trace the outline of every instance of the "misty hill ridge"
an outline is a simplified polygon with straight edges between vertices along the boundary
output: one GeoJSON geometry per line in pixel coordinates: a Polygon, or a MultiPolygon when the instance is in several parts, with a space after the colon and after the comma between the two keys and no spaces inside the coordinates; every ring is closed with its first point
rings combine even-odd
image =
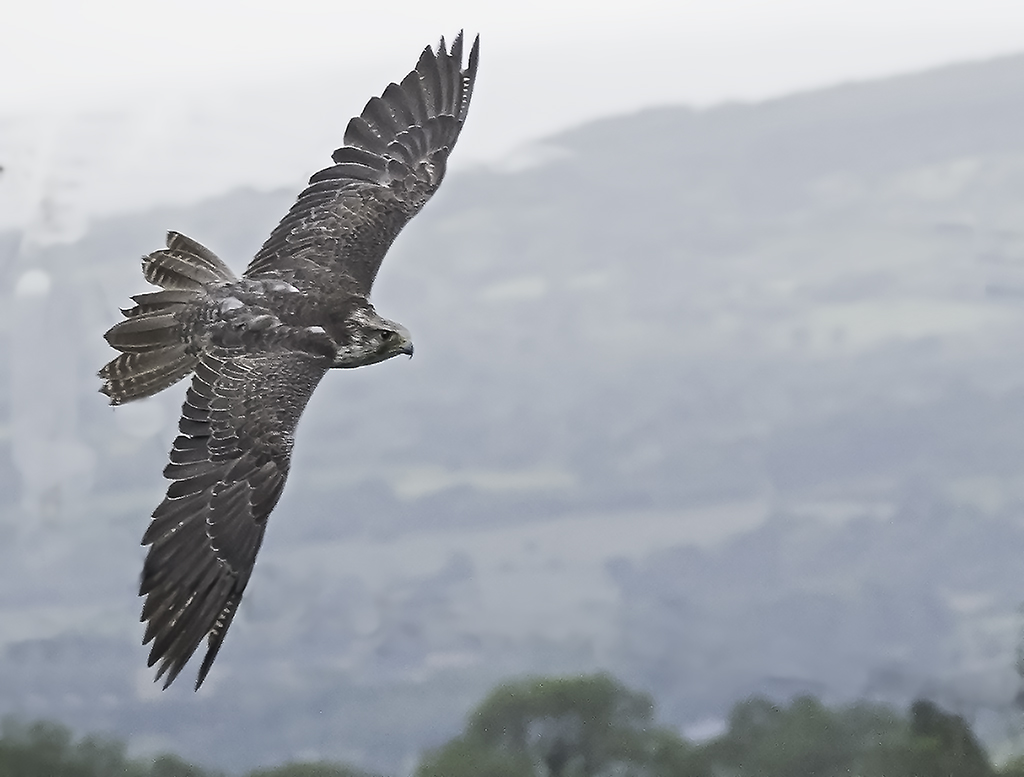
{"type": "Polygon", "coordinates": [[[731,163],[740,170],[751,160],[773,161],[785,180],[856,167],[866,173],[969,155],[1019,151],[1019,128],[1024,120],[1024,54],[973,63],[953,65],[924,72],[815,90],[757,103],[731,103],[703,110],[667,106],[597,121],[550,138],[549,144],[570,148],[582,156],[595,156],[622,145],[656,152],[655,158],[676,172],[731,163]]]}

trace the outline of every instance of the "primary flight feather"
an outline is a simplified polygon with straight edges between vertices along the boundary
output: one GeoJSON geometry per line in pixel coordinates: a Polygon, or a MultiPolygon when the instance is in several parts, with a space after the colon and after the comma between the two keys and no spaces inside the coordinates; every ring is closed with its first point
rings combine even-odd
{"type": "Polygon", "coordinates": [[[378,316],[368,298],[383,257],[400,231],[438,189],[467,114],[477,69],[479,37],[474,42],[464,66],[462,33],[447,50],[443,38],[436,52],[426,47],[412,73],[368,102],[361,115],[351,119],[332,165],[318,172],[239,278],[210,250],[181,234],[168,232],[167,247],[142,258],[144,279],[163,290],[133,296],[134,304],[104,337],[120,354],[101,369],[102,391],[114,405],[152,395],[192,374],[165,477],[172,481],[142,540],[149,548],[142,575],[144,644],[152,643],[149,662],[169,686],[206,637],[208,646],[194,686],[198,689],[212,666],[248,582],[269,516],[280,496],[288,473],[294,431],[309,397],[329,369],[360,367],[414,351],[409,334],[401,325],[378,316]]]}

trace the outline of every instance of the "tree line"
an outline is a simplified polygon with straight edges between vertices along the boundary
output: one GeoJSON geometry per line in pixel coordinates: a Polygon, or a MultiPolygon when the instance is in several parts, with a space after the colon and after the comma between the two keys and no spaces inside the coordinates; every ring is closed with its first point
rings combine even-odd
{"type": "MultiPolygon", "coordinates": [[[[916,700],[905,713],[881,704],[859,703],[832,709],[809,695],[781,703],[755,697],[735,704],[720,734],[698,743],[656,723],[651,696],[628,688],[606,673],[574,677],[538,677],[498,686],[470,715],[462,733],[442,746],[423,755],[415,777],[740,777],[836,777],[854,774],[864,777],[1024,777],[1024,757],[996,768],[965,720],[927,700],[916,700]]],[[[123,742],[89,735],[77,740],[65,726],[45,721],[26,723],[7,718],[0,729],[0,777],[225,777],[224,773],[195,766],[172,754],[144,761],[127,757],[123,742]]],[[[250,772],[246,777],[376,777],[351,766],[329,763],[294,763],[250,772]]]]}

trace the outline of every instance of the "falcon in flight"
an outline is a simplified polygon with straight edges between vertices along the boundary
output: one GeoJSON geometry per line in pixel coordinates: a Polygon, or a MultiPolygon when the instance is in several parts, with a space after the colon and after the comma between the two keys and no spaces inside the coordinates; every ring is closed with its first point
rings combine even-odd
{"type": "Polygon", "coordinates": [[[461,32],[451,47],[425,48],[412,72],[374,99],[347,125],[343,146],[333,153],[334,164],[316,173],[239,279],[214,253],[186,236],[170,231],[166,248],[142,258],[144,279],[162,289],[134,296],[134,306],[122,311],[126,318],[106,332],[106,341],[121,353],[99,371],[103,392],[114,406],[154,394],[192,374],[165,476],[171,482],[141,542],[148,547],[139,594],[145,598],[141,619],[147,622],[143,644],[152,644],[148,660],[168,687],[206,637],[208,646],[194,687],[199,688],[213,664],[252,572],[268,518],[282,492],[288,472],[296,425],[314,389],[331,368],[355,368],[414,351],[406,328],[379,315],[370,302],[371,287],[386,252],[405,224],[424,206],[442,182],[448,158],[466,119],[477,71],[479,38],[474,41],[465,66],[461,32]]]}

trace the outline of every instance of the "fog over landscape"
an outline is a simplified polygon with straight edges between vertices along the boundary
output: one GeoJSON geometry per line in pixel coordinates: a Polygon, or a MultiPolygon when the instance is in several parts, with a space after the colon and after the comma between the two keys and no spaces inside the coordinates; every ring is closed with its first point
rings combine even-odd
{"type": "MultiPolygon", "coordinates": [[[[35,187],[37,203],[0,233],[0,419],[0,713],[57,719],[77,729],[116,732],[139,755],[169,749],[211,765],[235,770],[297,757],[337,758],[387,773],[406,774],[420,752],[453,736],[473,704],[500,680],[527,674],[610,671],[654,696],[664,723],[682,731],[714,730],[733,703],[756,692],[783,699],[805,690],[833,703],[866,698],[902,704],[923,694],[970,718],[994,750],[1021,750],[1015,665],[1022,625],[1024,526],[1024,55],[747,103],[650,109],[586,123],[536,142],[507,164],[458,168],[390,252],[373,293],[377,310],[411,329],[417,357],[327,376],[299,426],[292,472],[231,634],[199,694],[183,682],[162,693],[146,667],[136,586],[144,550],[137,544],[164,487],[161,476],[185,386],[113,411],[104,404],[94,372],[110,357],[102,336],[132,294],[146,290],[136,262],[173,228],[201,241],[240,271],[296,196],[280,177],[287,166],[315,169],[337,142],[337,127],[324,127],[320,157],[279,159],[267,178],[199,201],[182,197],[101,218],[79,205],[81,180],[101,192],[103,167],[75,146],[56,144],[45,174],[30,185],[21,153],[36,153],[33,128],[7,119],[3,186],[35,187]]],[[[122,142],[86,116],[97,144],[122,142]]]]}

